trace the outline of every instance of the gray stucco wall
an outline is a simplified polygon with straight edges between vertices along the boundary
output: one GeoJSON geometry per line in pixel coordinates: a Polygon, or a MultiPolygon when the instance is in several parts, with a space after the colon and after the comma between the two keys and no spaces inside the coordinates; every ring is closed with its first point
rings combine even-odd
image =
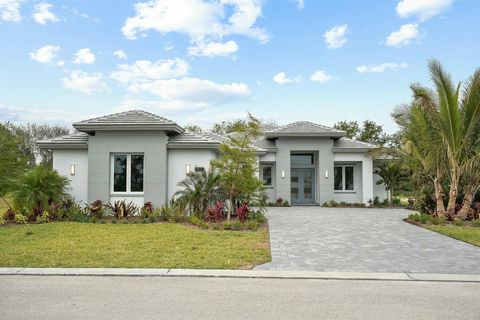
{"type": "MultiPolygon", "coordinates": [[[[97,135],[89,137],[88,164],[88,201],[92,202],[99,199],[105,202],[110,201],[111,194],[110,189],[110,155],[113,153],[144,153],[144,202],[151,201],[156,207],[166,202],[167,196],[167,151],[166,146],[168,138],[164,131],[128,131],[124,132],[114,131],[100,131],[95,134],[97,135]]],[[[125,195],[126,199],[130,196],[125,195]]]]}
{"type": "Polygon", "coordinates": [[[316,197],[315,201],[318,203],[334,200],[333,184],[334,155],[332,150],[333,146],[333,140],[329,138],[316,138],[302,137],[298,138],[282,137],[276,141],[277,150],[276,157],[276,198],[280,197],[291,202],[290,178],[290,168],[291,170],[290,156],[292,151],[299,152],[311,152],[315,154],[316,160],[316,197]],[[285,171],[285,178],[281,177],[281,171],[285,171]],[[329,178],[325,178],[325,171],[329,172],[329,178]]]}
{"type": "Polygon", "coordinates": [[[70,180],[70,184],[67,191],[73,196],[74,196],[76,201],[87,202],[88,172],[88,153],[87,149],[55,149],[53,152],[53,168],[59,172],[62,175],[66,177],[70,180]],[[70,165],[75,165],[75,174],[71,176],[70,169],[70,165]]]}

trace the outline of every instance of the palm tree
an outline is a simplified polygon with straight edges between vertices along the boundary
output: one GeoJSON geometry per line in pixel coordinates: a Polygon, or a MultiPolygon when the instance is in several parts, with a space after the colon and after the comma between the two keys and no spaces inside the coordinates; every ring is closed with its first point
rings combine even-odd
{"type": "Polygon", "coordinates": [[[383,162],[379,164],[375,170],[375,174],[376,174],[382,178],[376,182],[379,184],[384,184],[388,193],[388,200],[390,204],[393,198],[394,190],[400,186],[404,182],[408,180],[408,176],[404,170],[403,170],[398,162],[389,161],[387,162],[383,162]]]}
{"type": "Polygon", "coordinates": [[[49,206],[53,202],[59,203],[61,199],[66,193],[66,188],[70,181],[65,177],[59,175],[57,171],[46,168],[42,166],[37,166],[22,176],[19,181],[17,190],[13,194],[14,203],[17,208],[24,208],[32,211],[36,214],[42,214],[45,208],[49,206]]]}
{"type": "Polygon", "coordinates": [[[422,184],[425,181],[430,181],[433,185],[435,191],[436,213],[439,216],[445,216],[444,196],[442,182],[446,174],[446,167],[445,165],[446,153],[442,137],[438,128],[438,123],[437,119],[438,115],[436,107],[432,99],[433,95],[430,90],[416,85],[411,86],[414,98],[413,104],[400,106],[395,109],[392,115],[398,125],[400,126],[402,138],[401,143],[403,148],[398,150],[393,154],[397,157],[408,167],[412,169],[413,177],[422,184]]]}
{"type": "Polygon", "coordinates": [[[199,172],[195,172],[187,177],[177,185],[181,188],[174,195],[175,202],[179,204],[183,208],[188,210],[190,214],[204,214],[206,211],[208,206],[220,198],[221,191],[219,186],[220,176],[215,172],[208,174],[204,171],[199,172]]]}

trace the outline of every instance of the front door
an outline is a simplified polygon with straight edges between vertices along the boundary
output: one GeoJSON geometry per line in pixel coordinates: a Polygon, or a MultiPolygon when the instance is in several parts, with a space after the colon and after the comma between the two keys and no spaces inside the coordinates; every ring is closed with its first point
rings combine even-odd
{"type": "Polygon", "coordinates": [[[315,202],[314,196],[315,174],[314,175],[315,169],[311,168],[291,168],[291,198],[292,204],[313,203],[315,202]]]}

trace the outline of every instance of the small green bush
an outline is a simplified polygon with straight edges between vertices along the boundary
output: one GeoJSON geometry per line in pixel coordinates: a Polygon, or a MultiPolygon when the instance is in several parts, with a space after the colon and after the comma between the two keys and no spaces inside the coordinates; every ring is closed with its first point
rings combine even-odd
{"type": "Polygon", "coordinates": [[[115,218],[114,217],[111,221],[112,224],[116,224],[117,223],[117,219],[115,218]]]}
{"type": "Polygon", "coordinates": [[[374,201],[373,199],[373,204],[374,206],[378,206],[380,205],[380,201],[378,196],[375,196],[374,201]]]}
{"type": "Polygon", "coordinates": [[[226,222],[223,224],[224,228],[224,230],[232,230],[232,223],[227,221],[228,222],[226,222]]]}
{"type": "Polygon", "coordinates": [[[401,206],[401,202],[400,198],[393,198],[392,203],[393,205],[399,207],[401,206]]]}
{"type": "Polygon", "coordinates": [[[420,214],[416,213],[414,214],[410,214],[407,218],[415,222],[425,224],[432,221],[433,216],[426,214],[420,214]]]}
{"type": "Polygon", "coordinates": [[[241,222],[239,221],[237,221],[233,223],[232,226],[232,230],[238,231],[243,229],[243,226],[241,222]]]}
{"type": "Polygon", "coordinates": [[[472,226],[475,227],[480,227],[480,219],[476,219],[478,220],[474,220],[472,223],[472,226]]]}
{"type": "Polygon", "coordinates": [[[27,217],[22,214],[17,212],[15,216],[15,223],[20,224],[26,224],[27,222],[27,217]]]}
{"type": "Polygon", "coordinates": [[[464,221],[460,219],[456,218],[454,218],[453,223],[456,226],[464,226],[464,221]]]}
{"type": "Polygon", "coordinates": [[[48,223],[49,221],[49,213],[46,211],[44,211],[43,214],[36,217],[36,222],[37,224],[48,223]]]}
{"type": "Polygon", "coordinates": [[[78,206],[74,206],[68,210],[67,214],[68,220],[76,222],[88,222],[89,219],[85,211],[81,210],[79,206],[77,205],[78,206]]]}
{"type": "Polygon", "coordinates": [[[258,210],[257,211],[253,210],[254,211],[251,211],[248,217],[248,220],[257,222],[259,224],[263,224],[265,223],[267,219],[265,215],[262,211],[258,210]]]}
{"type": "Polygon", "coordinates": [[[213,231],[214,230],[220,230],[221,228],[221,224],[217,223],[216,223],[212,224],[213,231]]]}
{"type": "Polygon", "coordinates": [[[258,229],[260,224],[256,221],[252,220],[248,221],[247,220],[246,227],[247,229],[252,230],[256,230],[258,229]]]}
{"type": "Polygon", "coordinates": [[[185,211],[178,207],[171,207],[169,208],[170,212],[169,214],[168,221],[171,223],[181,223],[186,221],[187,217],[185,211]]]}
{"type": "Polygon", "coordinates": [[[4,215],[0,215],[0,225],[4,225],[5,224],[5,220],[3,216],[4,215]]]}
{"type": "Polygon", "coordinates": [[[447,221],[448,220],[444,217],[436,218],[438,217],[433,217],[430,222],[434,225],[442,225],[446,223],[447,221]]]}

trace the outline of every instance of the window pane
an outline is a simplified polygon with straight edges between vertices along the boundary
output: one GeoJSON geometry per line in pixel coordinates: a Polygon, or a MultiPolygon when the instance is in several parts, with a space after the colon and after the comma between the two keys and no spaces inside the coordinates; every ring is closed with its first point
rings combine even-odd
{"type": "Polygon", "coordinates": [[[343,190],[343,186],[342,179],[343,181],[342,172],[342,167],[335,167],[334,170],[334,190],[343,190]]]}
{"type": "Polygon", "coordinates": [[[353,174],[354,168],[351,166],[346,166],[345,169],[345,190],[354,190],[354,178],[353,174]]]}
{"type": "Polygon", "coordinates": [[[292,154],[291,157],[291,164],[296,165],[312,165],[313,163],[313,155],[311,154],[292,154]]]}
{"type": "Polygon", "coordinates": [[[126,192],[126,187],[127,167],[127,156],[125,155],[115,155],[114,158],[114,192],[126,192]]]}
{"type": "Polygon", "coordinates": [[[144,160],[144,156],[142,155],[132,155],[131,158],[131,192],[143,192],[144,160]]]}
{"type": "Polygon", "coordinates": [[[204,167],[201,167],[195,166],[195,172],[204,172],[205,171],[204,167]]]}
{"type": "Polygon", "coordinates": [[[262,174],[263,184],[266,186],[271,186],[272,184],[272,167],[270,166],[264,166],[262,170],[262,174]]]}

